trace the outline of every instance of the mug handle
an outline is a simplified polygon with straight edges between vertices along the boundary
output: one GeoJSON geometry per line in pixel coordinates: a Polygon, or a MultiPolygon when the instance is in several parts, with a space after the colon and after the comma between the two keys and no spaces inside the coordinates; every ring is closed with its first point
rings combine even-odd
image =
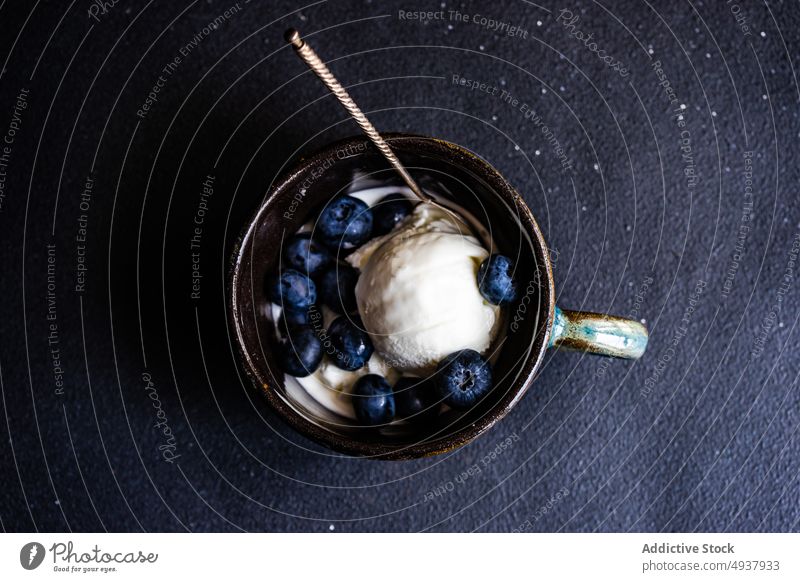
{"type": "Polygon", "coordinates": [[[583,351],[595,354],[627,359],[638,359],[644,354],[648,341],[648,332],[644,325],[636,321],[609,315],[590,312],[563,310],[556,306],[549,346],[583,351]]]}

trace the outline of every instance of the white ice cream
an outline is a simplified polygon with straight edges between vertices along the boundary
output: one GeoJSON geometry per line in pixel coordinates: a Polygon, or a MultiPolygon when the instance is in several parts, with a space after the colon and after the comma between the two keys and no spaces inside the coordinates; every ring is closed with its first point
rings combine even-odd
{"type": "Polygon", "coordinates": [[[362,271],[356,287],[357,304],[364,324],[371,337],[378,353],[391,367],[415,374],[427,374],[433,371],[439,361],[454,351],[470,348],[482,353],[488,349],[497,332],[500,316],[499,307],[487,303],[479,292],[476,277],[480,263],[488,256],[488,252],[459,217],[433,204],[424,203],[417,206],[411,216],[389,234],[372,240],[348,257],[348,261],[362,271]]]}

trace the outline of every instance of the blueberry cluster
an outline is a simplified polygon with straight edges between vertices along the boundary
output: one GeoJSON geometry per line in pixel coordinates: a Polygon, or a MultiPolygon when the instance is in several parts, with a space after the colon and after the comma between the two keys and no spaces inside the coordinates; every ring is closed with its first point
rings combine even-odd
{"type": "Polygon", "coordinates": [[[400,194],[392,194],[382,199],[373,209],[360,199],[346,195],[337,197],[322,210],[316,223],[314,236],[307,232],[294,235],[284,247],[282,270],[268,281],[268,295],[270,300],[282,308],[279,324],[278,362],[285,372],[299,378],[312,374],[321,363],[323,352],[321,341],[311,325],[311,313],[320,303],[341,316],[331,323],[327,332],[334,350],[332,361],[338,367],[350,371],[363,367],[372,355],[374,348],[357,315],[355,288],[359,274],[357,270],[339,259],[372,238],[389,232],[412,211],[412,202],[400,194]]]}
{"type": "Polygon", "coordinates": [[[477,351],[466,349],[452,354],[440,362],[434,375],[428,378],[401,377],[392,388],[383,376],[371,374],[360,377],[353,389],[353,403],[357,419],[365,425],[385,425],[398,417],[414,423],[423,423],[433,420],[438,414],[442,402],[455,409],[466,409],[477,403],[492,388],[492,374],[490,365],[477,351]]]}
{"type": "MultiPolygon", "coordinates": [[[[281,368],[291,376],[302,377],[312,374],[322,362],[323,344],[311,324],[311,313],[320,303],[340,315],[328,326],[327,335],[333,348],[332,363],[341,369],[351,371],[361,369],[373,355],[374,347],[357,314],[355,289],[359,272],[339,259],[373,237],[388,233],[412,211],[412,203],[401,194],[392,194],[382,199],[372,208],[359,199],[347,195],[338,197],[322,210],[316,223],[317,239],[309,233],[298,233],[284,247],[282,271],[270,279],[267,290],[270,300],[282,308],[277,355],[281,368]]],[[[478,403],[492,388],[492,373],[490,364],[475,350],[465,349],[451,354],[439,363],[435,374],[429,378],[401,377],[392,388],[384,377],[374,374],[362,375],[353,387],[352,398],[355,414],[360,423],[372,426],[387,424],[398,418],[411,422],[427,422],[437,416],[442,403],[456,409],[466,409],[478,403]]],[[[485,300],[495,305],[505,305],[517,299],[519,294],[513,271],[514,265],[508,257],[495,253],[483,261],[477,275],[478,288],[485,300]]]]}

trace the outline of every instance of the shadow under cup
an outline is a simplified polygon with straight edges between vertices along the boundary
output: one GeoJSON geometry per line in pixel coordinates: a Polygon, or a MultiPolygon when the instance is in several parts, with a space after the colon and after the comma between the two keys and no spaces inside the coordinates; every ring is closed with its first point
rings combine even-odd
{"type": "Polygon", "coordinates": [[[384,427],[364,427],[321,406],[294,382],[286,382],[274,356],[277,339],[265,291],[265,279],[279,268],[280,251],[287,240],[305,223],[316,218],[322,207],[336,195],[378,186],[402,185],[402,181],[366,138],[357,137],[338,142],[299,162],[288,174],[276,181],[236,249],[231,282],[231,318],[247,373],[278,414],[304,436],[339,452],[385,459],[414,458],[452,450],[472,440],[502,418],[527,390],[546,350],[554,306],[551,267],[542,236],[526,205],[510,185],[487,163],[459,146],[430,138],[405,135],[386,135],[388,143],[423,189],[429,190],[469,211],[489,233],[495,247],[489,250],[505,254],[516,262],[515,277],[521,286],[521,300],[503,308],[503,330],[492,347],[494,387],[478,404],[466,411],[448,410],[426,424],[397,422],[384,427]]]}

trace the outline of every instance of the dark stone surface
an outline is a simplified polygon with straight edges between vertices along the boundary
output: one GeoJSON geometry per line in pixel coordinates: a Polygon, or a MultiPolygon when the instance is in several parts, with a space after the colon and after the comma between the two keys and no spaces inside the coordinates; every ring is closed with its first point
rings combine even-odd
{"type": "Polygon", "coordinates": [[[1,326],[0,519],[8,531],[354,530],[797,531],[800,517],[799,413],[796,261],[800,208],[797,201],[800,88],[795,77],[800,21],[795,4],[740,4],[751,34],[742,31],[729,5],[719,2],[530,3],[520,0],[486,3],[445,1],[443,19],[422,23],[400,18],[400,10],[439,10],[440,2],[322,1],[302,9],[292,2],[245,2],[215,29],[202,30],[234,2],[121,3],[91,19],[88,3],[43,3],[9,0],[0,7],[0,140],[11,125],[18,93],[30,91],[8,156],[0,216],[1,326]],[[380,129],[430,134],[464,145],[493,163],[523,192],[557,254],[556,277],[561,305],[643,317],[653,334],[648,354],[635,364],[568,353],[550,353],[534,387],[506,420],[480,440],[447,456],[413,462],[381,463],[333,456],[286,429],[239,374],[226,327],[223,286],[231,244],[274,177],[297,155],[356,132],[356,127],[285,45],[282,31],[291,25],[302,29],[380,129]],[[190,241],[205,176],[215,176],[200,243],[201,298],[193,301],[190,241]],[[157,395],[180,456],[171,464],[162,460],[152,395],[157,395]],[[451,18],[450,10],[484,15],[525,30],[527,39],[451,18]],[[55,244],[52,278],[57,320],[48,321],[48,248],[55,244]],[[495,96],[452,83],[453,74],[500,88],[495,96]],[[163,85],[144,120],[136,116],[161,73],[163,85]],[[591,48],[603,49],[630,72],[625,77],[602,62],[591,48]],[[76,293],[79,244],[86,253],[85,291],[76,293]],[[64,392],[57,395],[51,347],[58,347],[64,392]],[[677,99],[671,106],[655,69],[659,61],[677,99]],[[745,152],[752,152],[752,198],[745,195],[745,152]],[[563,7],[580,16],[572,30],[558,16],[563,7]],[[94,180],[88,208],[80,203],[87,175],[94,180]],[[184,47],[185,56],[170,75],[161,72],[184,47]],[[86,243],[76,242],[82,214],[86,219],[86,243]],[[563,148],[571,169],[564,171],[555,146],[563,148]],[[57,324],[57,344],[48,344],[51,323],[57,324]],[[500,96],[503,89],[520,102],[514,107],[500,96]],[[685,129],[672,111],[682,103],[685,129]],[[587,47],[573,33],[594,34],[587,47]],[[523,102],[539,117],[526,119],[523,102]],[[681,151],[681,130],[691,150],[681,151]]]}

